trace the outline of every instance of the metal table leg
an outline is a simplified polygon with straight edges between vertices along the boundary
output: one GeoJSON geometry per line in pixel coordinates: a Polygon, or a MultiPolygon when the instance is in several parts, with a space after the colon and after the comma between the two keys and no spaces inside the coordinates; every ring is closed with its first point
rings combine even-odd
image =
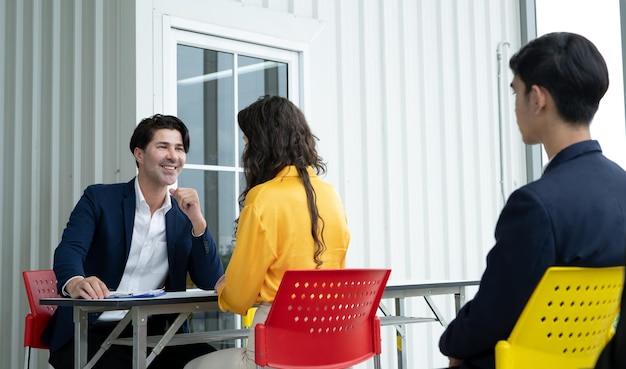
{"type": "MultiPolygon", "coordinates": [[[[406,335],[397,330],[396,335],[398,355],[398,368],[403,369],[408,368],[407,362],[406,347],[406,335]]],[[[405,316],[404,298],[395,298],[395,304],[396,316],[405,316]]]]}
{"type": "Polygon", "coordinates": [[[147,342],[147,312],[139,306],[131,308],[133,331],[133,369],[146,369],[147,342]]]}
{"type": "Polygon", "coordinates": [[[459,287],[459,293],[455,293],[454,298],[455,296],[455,307],[456,313],[458,313],[462,306],[465,304],[466,300],[466,289],[468,289],[464,286],[460,286],[462,287],[459,287]]]}
{"type": "Polygon", "coordinates": [[[88,325],[87,312],[76,305],[73,309],[74,329],[74,337],[78,337],[74,342],[74,367],[77,369],[83,368],[87,362],[87,355],[88,325]]]}
{"type": "Polygon", "coordinates": [[[448,323],[447,322],[432,300],[431,296],[425,294],[424,298],[426,301],[431,311],[432,311],[436,318],[444,328],[447,327],[448,323]]]}
{"type": "Polygon", "coordinates": [[[119,336],[129,323],[131,319],[130,312],[127,312],[123,319],[119,322],[102,344],[100,348],[83,369],[89,369],[93,368],[98,361],[109,348],[112,344],[112,341],[118,338],[119,336]]]}

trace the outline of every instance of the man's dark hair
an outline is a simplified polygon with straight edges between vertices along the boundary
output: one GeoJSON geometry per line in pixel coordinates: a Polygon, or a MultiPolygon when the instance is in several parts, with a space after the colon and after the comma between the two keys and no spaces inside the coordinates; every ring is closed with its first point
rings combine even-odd
{"type": "Polygon", "coordinates": [[[136,147],[145,150],[149,142],[151,142],[154,136],[154,132],[160,129],[167,129],[178,130],[182,137],[184,150],[187,154],[189,150],[190,141],[189,132],[185,124],[177,117],[169,115],[156,114],[156,115],[143,119],[136,127],[130,140],[130,150],[133,154],[136,147]]]}
{"type": "Polygon", "coordinates": [[[609,83],[608,70],[604,59],[593,43],[584,37],[573,33],[560,32],[547,34],[531,41],[511,57],[509,65],[514,74],[520,78],[526,86],[527,95],[534,84],[548,90],[555,102],[560,115],[565,121],[576,124],[589,124],[597,111],[601,99],[607,90],[609,83]]]}

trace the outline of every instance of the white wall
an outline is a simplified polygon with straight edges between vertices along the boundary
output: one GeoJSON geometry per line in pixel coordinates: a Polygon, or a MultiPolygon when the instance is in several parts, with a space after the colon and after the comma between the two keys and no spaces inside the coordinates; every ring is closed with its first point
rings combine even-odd
{"type": "MultiPolygon", "coordinates": [[[[420,279],[478,279],[484,267],[484,255],[492,247],[495,222],[506,196],[525,181],[524,153],[513,115],[507,61],[520,44],[518,0],[260,0],[256,1],[200,0],[84,1],[0,0],[1,41],[6,47],[0,51],[0,93],[4,96],[0,127],[4,153],[0,203],[2,209],[0,266],[0,294],[15,297],[1,306],[0,330],[8,333],[0,337],[0,368],[20,366],[22,326],[27,307],[19,272],[24,269],[50,268],[52,252],[75,200],[87,183],[119,181],[135,173],[125,156],[127,137],[139,118],[165,109],[166,60],[162,60],[169,21],[181,19],[198,24],[199,31],[298,50],[303,56],[303,108],[320,141],[320,152],[328,163],[328,180],[338,188],[347,209],[352,238],[347,265],[351,267],[391,267],[391,280],[420,279]],[[497,48],[505,40],[511,47],[502,46],[502,102],[499,106],[497,48]]],[[[428,323],[408,328],[409,368],[443,367],[447,363],[436,347],[442,327],[428,323]]],[[[395,338],[391,327],[384,328],[383,367],[395,366],[395,338]]],[[[408,313],[426,314],[424,301],[409,301],[408,313]]],[[[453,317],[452,299],[437,298],[445,315],[453,317]]],[[[45,362],[45,354],[38,355],[39,364],[45,362]]]]}

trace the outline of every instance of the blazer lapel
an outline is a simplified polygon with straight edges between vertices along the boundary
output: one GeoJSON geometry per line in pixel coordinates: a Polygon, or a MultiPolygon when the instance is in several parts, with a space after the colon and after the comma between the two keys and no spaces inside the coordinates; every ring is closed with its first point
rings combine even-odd
{"type": "Polygon", "coordinates": [[[177,224],[175,215],[178,210],[177,202],[172,198],[172,208],[165,214],[166,236],[167,245],[168,257],[171,261],[172,256],[174,255],[174,251],[176,240],[177,229],[176,228],[177,224]]]}
{"type": "Polygon", "coordinates": [[[133,229],[134,227],[134,219],[135,215],[136,199],[134,183],[135,179],[128,182],[124,190],[123,201],[124,225],[125,239],[125,243],[126,251],[125,249],[126,258],[128,258],[131,246],[133,229]]]}

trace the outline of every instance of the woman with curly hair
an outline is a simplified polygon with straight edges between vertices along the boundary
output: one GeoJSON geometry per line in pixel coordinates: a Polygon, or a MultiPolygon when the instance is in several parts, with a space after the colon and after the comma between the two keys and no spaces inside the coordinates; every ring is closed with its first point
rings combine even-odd
{"type": "MultiPolygon", "coordinates": [[[[235,248],[225,274],[216,284],[220,309],[243,315],[254,305],[258,306],[252,326],[264,322],[285,271],[293,269],[332,269],[343,268],[350,237],[343,205],[335,189],[317,175],[326,172],[326,167],[316,149],[317,137],[313,135],[302,112],[286,98],[275,96],[264,96],[238,113],[239,126],[243,133],[246,146],[242,157],[246,186],[239,198],[241,212],[236,224],[235,248]]],[[[254,327],[248,338],[247,347],[220,350],[191,361],[184,369],[209,368],[231,369],[256,368],[254,361],[254,327]]]]}

